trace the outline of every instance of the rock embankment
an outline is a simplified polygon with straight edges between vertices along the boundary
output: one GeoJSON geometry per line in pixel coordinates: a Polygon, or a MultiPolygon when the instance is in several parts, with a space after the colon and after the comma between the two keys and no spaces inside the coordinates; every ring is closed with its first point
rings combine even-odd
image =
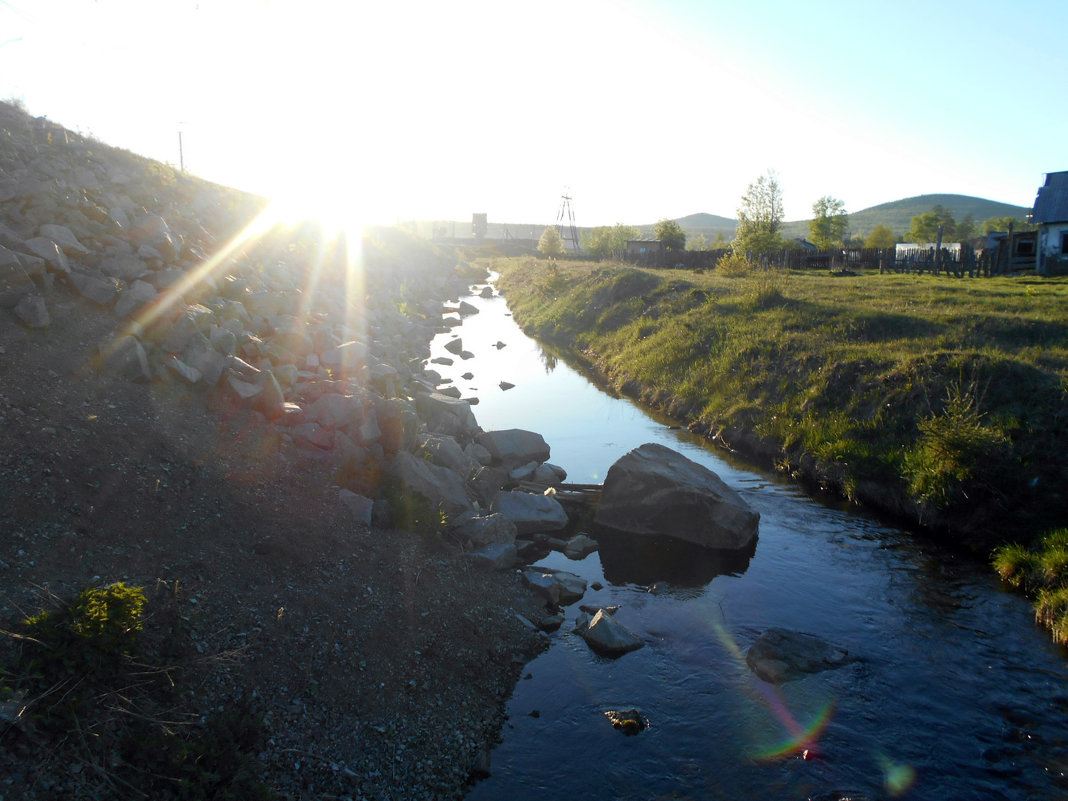
{"type": "MultiPolygon", "coordinates": [[[[84,586],[122,580],[167,591],[182,602],[195,654],[182,675],[196,676],[181,712],[193,721],[224,712],[239,700],[262,708],[265,734],[255,755],[270,785],[287,797],[440,798],[460,796],[470,773],[485,773],[486,755],[503,722],[503,705],[521,666],[545,641],[525,623],[545,610],[516,573],[478,569],[511,567],[520,518],[493,508],[516,470],[545,460],[526,446],[533,437],[483,433],[467,403],[437,392],[441,377],[423,367],[446,300],[457,298],[471,279],[453,253],[438,252],[394,229],[371,230],[353,252],[312,225],[268,224],[267,203],[110,148],[0,103],[0,423],[3,552],[0,556],[0,614],[7,629],[49,601],[36,587],[65,598],[84,586]],[[449,541],[490,554],[470,559],[449,541]]],[[[108,752],[54,747],[20,724],[2,761],[20,798],[95,797],[130,777],[108,752]]],[[[115,736],[120,717],[93,723],[115,736]]]]}

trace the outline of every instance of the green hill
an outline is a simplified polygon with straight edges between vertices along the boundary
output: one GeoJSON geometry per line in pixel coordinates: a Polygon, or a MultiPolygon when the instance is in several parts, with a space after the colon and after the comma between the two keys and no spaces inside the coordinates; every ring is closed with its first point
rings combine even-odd
{"type": "MultiPolygon", "coordinates": [[[[878,223],[885,225],[901,237],[910,229],[912,217],[931,210],[937,204],[949,210],[958,222],[970,214],[978,226],[991,217],[1011,216],[1025,221],[1030,208],[960,194],[927,194],[879,204],[850,214],[847,231],[852,236],[866,237],[878,223]]],[[[721,233],[728,242],[735,237],[736,218],[707,213],[695,213],[676,219],[691,241],[701,235],[711,242],[721,233]]],[[[547,223],[503,223],[490,220],[486,238],[512,240],[534,246],[547,223]]],[[[426,238],[439,237],[450,239],[471,237],[471,221],[411,221],[405,225],[415,233],[426,238]]],[[[808,238],[808,219],[784,222],[783,233],[786,238],[808,238]]],[[[655,223],[636,225],[642,236],[652,236],[655,223]]],[[[580,238],[592,229],[588,227],[577,227],[580,238]]]]}
{"type": "MultiPolygon", "coordinates": [[[[849,231],[855,236],[866,236],[878,224],[887,225],[895,234],[904,235],[910,229],[912,217],[931,210],[935,205],[940,205],[951,212],[956,220],[960,221],[970,214],[978,225],[993,217],[1011,216],[1024,221],[1032,209],[976,197],[953,194],[927,194],[881,204],[850,214],[849,231]]],[[[807,234],[807,221],[802,221],[803,228],[807,234]]]]}
{"type": "MultiPolygon", "coordinates": [[[[970,214],[977,225],[992,217],[1011,216],[1023,221],[1027,218],[1030,208],[960,194],[927,194],[884,203],[849,214],[848,232],[853,236],[866,237],[877,224],[887,225],[896,235],[905,235],[911,226],[912,217],[931,210],[934,206],[939,205],[951,212],[958,222],[970,214]]],[[[729,241],[734,235],[736,220],[709,214],[694,214],[677,220],[691,238],[701,234],[712,240],[721,230],[729,241]]],[[[784,222],[783,233],[786,238],[808,238],[808,219],[784,222]]],[[[652,225],[641,228],[651,231],[652,225]]]]}

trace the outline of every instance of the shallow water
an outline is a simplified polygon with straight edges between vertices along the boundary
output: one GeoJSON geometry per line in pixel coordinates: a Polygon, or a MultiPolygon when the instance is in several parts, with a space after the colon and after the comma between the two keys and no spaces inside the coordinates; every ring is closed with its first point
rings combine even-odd
{"type": "Polygon", "coordinates": [[[618,619],[642,637],[647,646],[615,660],[596,656],[571,630],[578,604],[572,605],[549,650],[529,664],[509,704],[510,720],[492,757],[492,776],[472,788],[469,799],[632,799],[838,798],[838,794],[919,799],[1051,799],[1068,797],[1068,671],[1063,653],[1033,623],[1028,602],[1003,590],[988,567],[842,507],[821,503],[778,476],[758,472],[620,398],[613,397],[524,335],[508,315],[504,298],[465,297],[481,311],[432,343],[432,355],[453,357],[442,346],[455,334],[475,357],[432,367],[453,380],[465,396],[481,399],[474,412],[483,429],[522,427],[542,433],[552,449],[551,462],[567,469],[569,483],[600,482],[614,460],[645,441],[666,444],[715,471],[762,514],[754,554],[724,564],[713,555],[631,553],[608,545],[577,563],[556,552],[538,563],[568,570],[605,586],[587,593],[581,604],[620,604],[618,619]],[[852,664],[775,687],[756,678],[744,663],[744,651],[771,625],[815,634],[857,657],[852,664]],[[652,726],[631,738],[610,727],[605,710],[638,707],[652,726]],[[516,385],[504,392],[500,380],[516,385]]]}

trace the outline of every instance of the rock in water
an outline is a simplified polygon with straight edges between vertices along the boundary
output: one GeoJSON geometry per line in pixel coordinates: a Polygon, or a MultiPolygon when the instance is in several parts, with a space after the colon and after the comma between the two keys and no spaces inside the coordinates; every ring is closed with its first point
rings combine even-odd
{"type": "Polygon", "coordinates": [[[751,546],[757,535],[759,514],[712,471],[661,445],[648,443],[629,452],[614,463],[607,473],[594,520],[596,524],[624,532],[645,535],[664,535],[710,548],[735,550],[751,546]]]}
{"type": "Polygon", "coordinates": [[[746,662],[756,675],[767,682],[777,684],[809,674],[840,667],[853,661],[848,652],[827,643],[814,635],[796,632],[780,628],[768,628],[747,651],[746,662]]]}
{"type": "Polygon", "coordinates": [[[609,614],[604,609],[600,609],[587,624],[579,626],[577,630],[592,650],[603,656],[618,656],[643,647],[644,643],[641,638],[609,614]]]}
{"type": "Polygon", "coordinates": [[[633,708],[626,710],[609,710],[604,713],[606,717],[610,720],[614,728],[620,730],[625,734],[629,736],[638,734],[648,726],[648,721],[641,712],[633,708]]]}

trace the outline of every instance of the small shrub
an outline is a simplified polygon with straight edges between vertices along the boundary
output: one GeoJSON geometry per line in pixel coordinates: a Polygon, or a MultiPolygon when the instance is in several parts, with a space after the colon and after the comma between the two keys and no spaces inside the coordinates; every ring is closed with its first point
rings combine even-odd
{"type": "Polygon", "coordinates": [[[766,309],[781,306],[786,299],[783,293],[786,283],[786,271],[774,268],[762,270],[758,269],[753,272],[753,287],[749,299],[751,306],[757,309],[766,309]]]}
{"type": "Polygon", "coordinates": [[[129,656],[143,627],[143,611],[145,596],[142,588],[129,586],[121,582],[102,588],[86,588],[73,599],[54,610],[44,611],[25,621],[26,634],[30,638],[28,652],[32,672],[48,679],[59,680],[93,671],[113,671],[125,657],[129,656]]]}
{"type": "Polygon", "coordinates": [[[1008,436],[998,427],[984,425],[974,385],[965,388],[958,382],[949,387],[943,410],[918,423],[920,436],[916,446],[905,454],[904,471],[910,494],[915,498],[943,509],[967,500],[970,492],[981,490],[997,495],[996,476],[1004,461],[1003,452],[1011,446],[1008,436]]]}
{"type": "Polygon", "coordinates": [[[732,252],[719,260],[716,265],[716,271],[721,275],[728,277],[743,277],[748,275],[753,272],[756,266],[744,253],[732,252]]]}
{"type": "Polygon", "coordinates": [[[256,758],[264,732],[262,713],[241,701],[227,710],[217,709],[202,718],[200,710],[186,708],[190,688],[179,682],[191,666],[181,660],[188,639],[177,604],[177,589],[156,594],[148,605],[142,588],[118,583],[101,588],[87,587],[76,596],[25,620],[20,634],[21,652],[0,668],[0,697],[24,697],[29,711],[26,727],[41,747],[49,749],[74,765],[93,765],[93,775],[113,790],[117,781],[125,788],[134,789],[119,773],[131,770],[138,776],[137,797],[199,801],[211,799],[268,799],[275,796],[258,777],[260,772],[256,758]]]}

